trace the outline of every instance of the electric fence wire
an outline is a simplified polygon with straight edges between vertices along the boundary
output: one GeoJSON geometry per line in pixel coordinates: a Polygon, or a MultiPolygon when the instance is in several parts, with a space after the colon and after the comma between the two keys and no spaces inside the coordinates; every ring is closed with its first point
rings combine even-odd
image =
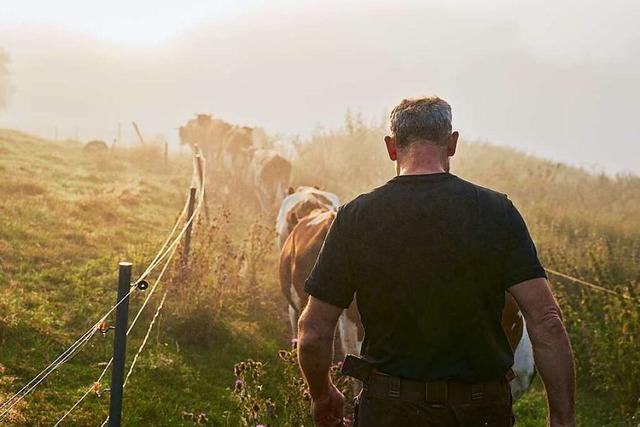
{"type": "Polygon", "coordinates": [[[0,420],[4,418],[11,410],[14,407],[50,375],[61,366],[72,358],[91,338],[99,329],[100,325],[130,294],[134,290],[133,286],[124,298],[121,299],[104,315],[99,320],[43,370],[17,392],[0,405],[0,420]]]}
{"type": "Polygon", "coordinates": [[[49,365],[21,389],[7,400],[4,403],[1,409],[0,418],[1,419],[8,415],[11,410],[27,395],[60,366],[73,358],[79,351],[91,338],[96,331],[95,330],[91,330],[86,333],[49,365]]]}
{"type": "MultiPolygon", "coordinates": [[[[123,383],[123,388],[126,387],[128,380],[131,375],[140,355],[142,352],[147,342],[154,325],[163,307],[168,293],[168,289],[166,289],[153,317],[150,323],[146,333],[133,359],[123,383]]],[[[201,189],[201,195],[197,206],[190,220],[196,217],[202,208],[204,191],[204,183],[201,189]]],[[[156,283],[156,285],[164,273],[168,264],[167,263],[161,272],[156,283]]],[[[105,427],[109,420],[109,416],[107,416],[102,423],[100,427],[105,427]]],[[[113,359],[111,359],[107,367],[110,365],[113,359]]]]}
{"type": "Polygon", "coordinates": [[[546,271],[551,274],[568,280],[574,283],[584,286],[593,290],[605,293],[627,300],[635,302],[639,304],[640,303],[637,299],[632,297],[595,284],[586,281],[558,271],[549,268],[545,268],[546,271]]]}
{"type": "MultiPolygon", "coordinates": [[[[164,305],[168,292],[166,289],[161,300],[158,305],[155,313],[150,323],[144,338],[139,347],[133,359],[126,376],[123,384],[123,388],[125,388],[136,364],[147,342],[154,325],[164,305]]],[[[100,426],[104,427],[109,419],[108,415],[100,426]]]]}
{"type": "MultiPolygon", "coordinates": [[[[169,252],[174,252],[181,238],[184,234],[189,226],[193,221],[202,204],[204,189],[204,183],[201,187],[201,196],[197,207],[187,222],[168,248],[166,247],[178,227],[188,208],[188,200],[185,205],[167,238],[158,252],[150,264],[130,288],[129,292],[114,305],[87,331],[43,370],[17,392],[0,405],[0,420],[6,417],[9,412],[51,374],[75,355],[99,329],[101,324],[121,303],[127,299],[136,288],[137,283],[147,277],[156,266],[159,265],[169,252]]],[[[204,171],[203,173],[203,183],[204,181],[204,171]]]]}
{"type": "MultiPolygon", "coordinates": [[[[129,335],[165,273],[178,247],[178,242],[188,227],[198,215],[202,207],[204,200],[204,177],[203,175],[198,204],[192,214],[177,237],[176,237],[167,250],[161,257],[159,252],[151,263],[152,264],[158,265],[166,254],[171,250],[171,254],[155,281],[147,296],[138,311],[127,331],[127,335],[129,335]]],[[[125,386],[131,374],[140,354],[145,346],[154,324],[163,306],[168,292],[166,290],[150,324],[144,339],[135,356],[125,379],[123,386],[125,386]]],[[[53,426],[56,427],[93,391],[96,384],[99,386],[101,381],[112,364],[113,357],[108,362],[97,380],[72,406],[53,426]]],[[[164,245],[166,245],[177,228],[177,225],[187,211],[188,205],[188,200],[184,208],[164,245]]],[[[145,277],[152,269],[148,269],[141,276],[138,281],[145,277]]],[[[108,420],[108,415],[102,425],[104,426],[108,420]]]]}
{"type": "MultiPolygon", "coordinates": [[[[130,325],[126,333],[128,337],[133,329],[145,307],[152,296],[165,273],[173,258],[177,249],[177,245],[172,251],[171,254],[165,263],[162,269],[148,293],[144,301],[130,325]]],[[[107,363],[98,378],[72,406],[71,408],[64,413],[60,419],[55,423],[53,427],[57,427],[69,415],[75,410],[78,406],[92,391],[96,391],[96,386],[100,386],[102,380],[111,366],[113,361],[113,356],[107,363]]]]}

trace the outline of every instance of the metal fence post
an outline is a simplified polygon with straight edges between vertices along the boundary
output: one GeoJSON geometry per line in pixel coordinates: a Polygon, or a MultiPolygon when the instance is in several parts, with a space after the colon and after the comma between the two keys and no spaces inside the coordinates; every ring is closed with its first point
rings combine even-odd
{"type": "MultiPolygon", "coordinates": [[[[183,249],[182,259],[182,263],[183,267],[187,265],[190,249],[192,227],[195,220],[194,218],[187,226],[185,234],[185,239],[183,249]]],[[[190,190],[188,204],[188,211],[187,220],[193,216],[195,204],[196,196],[196,187],[191,187],[190,190]]]]}
{"type": "Polygon", "coordinates": [[[128,324],[128,316],[129,294],[131,283],[131,274],[132,264],[128,262],[119,262],[119,271],[118,290],[116,304],[123,300],[116,309],[116,321],[114,338],[113,362],[110,394],[109,427],[120,427],[121,423],[125,361],[126,351],[126,335],[128,324]]]}

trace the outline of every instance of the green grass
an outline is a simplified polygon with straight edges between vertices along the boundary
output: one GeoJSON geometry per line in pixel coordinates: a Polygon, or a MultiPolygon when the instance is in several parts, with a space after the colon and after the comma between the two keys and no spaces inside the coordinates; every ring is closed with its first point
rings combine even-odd
{"type": "MultiPolygon", "coordinates": [[[[78,143],[43,141],[16,131],[0,130],[0,401],[40,371],[115,302],[117,262],[129,259],[139,274],[158,249],[182,207],[191,181],[191,160],[177,155],[164,165],[161,154],[152,149],[120,150],[103,153],[86,153],[78,143]]],[[[272,244],[272,217],[257,213],[248,197],[229,198],[222,182],[214,182],[210,189],[212,221],[196,225],[191,272],[178,276],[174,265],[166,282],[172,284],[166,307],[125,392],[124,425],[194,425],[191,414],[206,413],[209,425],[238,425],[237,402],[233,399],[234,363],[250,358],[265,361],[269,374],[265,379],[265,393],[275,394],[282,376],[277,360],[277,350],[289,346],[285,304],[276,280],[276,254],[272,244]]],[[[604,177],[486,144],[462,144],[453,173],[508,193],[525,214],[546,264],[622,291],[629,290],[640,275],[640,180],[635,177],[604,177]]],[[[580,426],[625,426],[621,413],[638,409],[629,403],[638,389],[639,370],[629,360],[637,349],[638,311],[630,306],[617,306],[602,297],[574,289],[567,282],[555,281],[577,355],[579,371],[578,405],[580,426]],[[625,393],[615,393],[617,383],[625,393]]],[[[347,199],[390,178],[394,169],[386,163],[378,129],[359,128],[349,132],[315,136],[294,166],[296,183],[321,185],[347,199]],[[356,155],[370,149],[371,156],[356,155]]],[[[112,335],[96,336],[76,358],[62,367],[27,398],[15,416],[15,425],[36,426],[53,424],[95,380],[111,353],[112,335]]],[[[519,426],[542,426],[546,415],[545,396],[539,380],[515,407],[519,426]]],[[[108,411],[108,393],[99,398],[91,394],[63,425],[99,425],[108,411]]],[[[162,286],[128,342],[129,358],[138,347],[162,290],[162,286]]],[[[129,312],[134,313],[144,295],[134,295],[129,312]]],[[[280,401],[278,412],[287,410],[280,401]]]]}
{"type": "MultiPolygon", "coordinates": [[[[191,177],[191,163],[189,158],[175,158],[167,165],[152,151],[117,151],[113,153],[87,153],[76,143],[42,141],[14,131],[0,131],[0,345],[0,363],[5,375],[0,385],[0,397],[6,397],[42,369],[94,322],[115,300],[117,262],[131,260],[137,273],[148,263],[170,229],[185,200],[191,177]]],[[[124,420],[127,425],[192,425],[182,418],[182,412],[206,412],[214,425],[222,422],[221,414],[230,406],[226,389],[234,380],[231,368],[236,361],[245,357],[268,357],[286,342],[282,322],[256,315],[216,324],[210,346],[181,346],[179,340],[166,333],[154,334],[127,389],[124,420]],[[247,328],[240,320],[250,325],[259,321],[270,328],[247,328]]],[[[17,425],[52,425],[95,379],[102,370],[96,365],[109,359],[112,345],[111,333],[104,338],[98,334],[76,358],[61,368],[26,399],[18,417],[17,425]]],[[[105,415],[108,405],[108,395],[98,399],[92,394],[68,420],[67,425],[97,425],[105,415]]],[[[148,315],[129,341],[129,354],[137,347],[150,319],[148,315]]],[[[135,295],[130,312],[140,303],[143,295],[135,295]]]]}

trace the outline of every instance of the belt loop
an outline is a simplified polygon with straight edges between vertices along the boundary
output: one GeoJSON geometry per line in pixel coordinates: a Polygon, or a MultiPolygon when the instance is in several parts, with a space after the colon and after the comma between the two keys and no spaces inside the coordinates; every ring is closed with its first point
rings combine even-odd
{"type": "Polygon", "coordinates": [[[401,379],[396,377],[390,376],[388,378],[388,396],[394,398],[399,398],[401,395],[401,379]]]}
{"type": "Polygon", "coordinates": [[[470,396],[472,401],[481,400],[484,398],[484,388],[482,383],[474,383],[472,384],[471,385],[471,396],[470,396]]]}

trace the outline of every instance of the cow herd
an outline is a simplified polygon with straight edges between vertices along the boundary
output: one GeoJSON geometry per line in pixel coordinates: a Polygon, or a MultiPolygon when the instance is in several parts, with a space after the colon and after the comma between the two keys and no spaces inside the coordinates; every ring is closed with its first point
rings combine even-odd
{"type": "Polygon", "coordinates": [[[199,114],[178,129],[181,144],[199,147],[206,160],[210,174],[222,173],[231,177],[235,184],[253,189],[256,198],[261,208],[265,211],[276,208],[284,196],[291,179],[292,166],[290,161],[277,151],[267,147],[266,138],[260,129],[244,126],[233,125],[223,120],[214,118],[207,114],[199,114]]]}
{"type": "MultiPolygon", "coordinates": [[[[338,195],[310,186],[302,186],[295,189],[290,187],[292,163],[276,151],[266,147],[266,137],[255,128],[235,126],[202,113],[180,128],[180,139],[183,144],[199,145],[209,164],[252,186],[263,210],[270,210],[279,204],[275,227],[277,247],[279,251],[279,279],[282,292],[288,304],[292,344],[297,343],[297,321],[309,298],[304,289],[304,282],[312,270],[340,203],[338,195]]],[[[519,398],[529,386],[535,373],[532,347],[522,315],[514,299],[507,293],[502,318],[502,326],[514,351],[513,371],[516,378],[510,383],[514,400],[519,398]]],[[[364,330],[355,302],[339,316],[336,349],[341,354],[358,354],[364,337],[364,330]]]]}

